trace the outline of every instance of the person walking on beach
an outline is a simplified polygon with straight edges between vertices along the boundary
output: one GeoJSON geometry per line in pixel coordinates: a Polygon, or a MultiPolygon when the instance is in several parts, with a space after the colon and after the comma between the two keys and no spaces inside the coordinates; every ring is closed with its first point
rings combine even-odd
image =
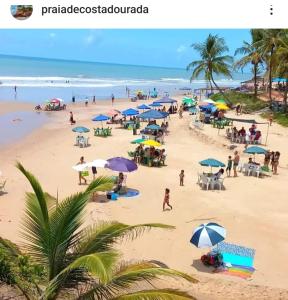
{"type": "Polygon", "coordinates": [[[228,159],[226,171],[228,177],[232,176],[231,175],[232,163],[233,163],[232,158],[231,156],[228,156],[228,159]]]}
{"type": "Polygon", "coordinates": [[[71,125],[75,124],[76,122],[74,119],[72,111],[70,111],[70,116],[69,120],[71,125]]]}
{"type": "Polygon", "coordinates": [[[179,109],[179,118],[182,119],[183,117],[183,106],[181,105],[179,109]]]}
{"type": "MultiPolygon", "coordinates": [[[[82,180],[84,180],[85,184],[87,184],[87,180],[83,177],[82,171],[79,171],[79,185],[83,184],[82,183],[82,180]]],[[[78,165],[85,164],[84,157],[82,156],[81,155],[80,160],[77,164],[78,165]]]]}
{"type": "Polygon", "coordinates": [[[114,101],[115,99],[113,92],[111,96],[112,106],[114,105],[114,101]]]}
{"type": "Polygon", "coordinates": [[[237,168],[239,164],[240,158],[239,153],[238,155],[238,151],[235,151],[234,154],[233,165],[234,177],[237,177],[238,176],[237,172],[237,168]]]}
{"type": "Polygon", "coordinates": [[[96,98],[94,94],[92,102],[94,104],[96,104],[96,98]]]}
{"type": "Polygon", "coordinates": [[[184,186],[184,176],[185,178],[184,170],[181,170],[180,175],[179,173],[180,182],[180,186],[184,186]]]}
{"type": "Polygon", "coordinates": [[[273,122],[273,118],[274,116],[272,112],[269,116],[269,124],[271,127],[273,122]]]}
{"type": "Polygon", "coordinates": [[[14,89],[16,95],[17,92],[17,86],[15,84],[14,89]]]}
{"type": "Polygon", "coordinates": [[[163,211],[165,211],[165,207],[166,205],[170,207],[170,210],[172,210],[172,207],[169,202],[170,196],[170,191],[167,187],[165,190],[165,192],[163,204],[163,211]]]}
{"type": "Polygon", "coordinates": [[[276,151],[274,155],[273,170],[274,170],[273,174],[276,175],[278,175],[277,171],[279,163],[280,153],[279,151],[276,151]]]}

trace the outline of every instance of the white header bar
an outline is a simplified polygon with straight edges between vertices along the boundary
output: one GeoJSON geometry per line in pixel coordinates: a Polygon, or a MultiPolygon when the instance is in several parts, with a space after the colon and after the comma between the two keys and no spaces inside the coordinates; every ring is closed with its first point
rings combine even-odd
{"type": "Polygon", "coordinates": [[[0,0],[0,28],[112,28],[222,28],[288,28],[288,0],[244,0],[240,1],[222,0],[104,0],[95,1],[89,0],[19,0],[10,1],[6,0],[0,0]],[[18,20],[11,16],[10,5],[33,5],[33,13],[27,20],[18,20]],[[119,13],[120,10],[127,13],[119,13]]]}

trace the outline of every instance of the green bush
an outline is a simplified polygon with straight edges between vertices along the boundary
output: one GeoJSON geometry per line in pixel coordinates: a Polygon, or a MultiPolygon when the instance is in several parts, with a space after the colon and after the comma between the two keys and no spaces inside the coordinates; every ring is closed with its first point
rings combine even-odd
{"type": "Polygon", "coordinates": [[[13,270],[13,266],[8,256],[3,249],[0,248],[0,281],[4,282],[7,284],[12,285],[10,284],[15,284],[16,280],[15,275],[13,270]]]}
{"type": "MultiPolygon", "coordinates": [[[[269,106],[269,103],[263,101],[259,99],[254,97],[254,95],[238,92],[234,91],[230,91],[225,93],[226,98],[233,104],[231,105],[236,105],[237,103],[241,103],[244,107],[244,111],[250,113],[260,110],[269,106]]],[[[222,94],[218,93],[211,96],[211,98],[215,101],[219,100],[224,98],[222,94]]]]}

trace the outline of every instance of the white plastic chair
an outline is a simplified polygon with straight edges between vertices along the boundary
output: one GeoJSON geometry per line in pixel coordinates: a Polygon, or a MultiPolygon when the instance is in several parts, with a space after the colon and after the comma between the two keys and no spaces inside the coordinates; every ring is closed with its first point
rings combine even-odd
{"type": "Polygon", "coordinates": [[[208,190],[211,182],[210,178],[207,177],[203,175],[201,175],[201,185],[203,189],[205,185],[206,186],[206,190],[208,190]]]}
{"type": "Polygon", "coordinates": [[[214,185],[218,185],[220,190],[223,190],[224,188],[224,178],[220,178],[216,180],[215,180],[213,184],[213,188],[214,190],[214,185]]]}

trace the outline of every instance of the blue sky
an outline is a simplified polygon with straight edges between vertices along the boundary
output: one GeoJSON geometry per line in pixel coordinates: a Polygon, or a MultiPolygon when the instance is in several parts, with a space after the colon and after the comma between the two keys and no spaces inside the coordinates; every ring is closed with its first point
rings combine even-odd
{"type": "Polygon", "coordinates": [[[110,30],[106,29],[84,30],[28,30],[24,29],[22,30],[0,30],[0,54],[53,58],[102,62],[154,66],[173,67],[177,67],[181,68],[186,67],[189,62],[198,58],[197,55],[190,46],[193,43],[202,42],[211,33],[224,37],[229,48],[230,55],[233,55],[236,48],[241,46],[243,40],[250,41],[250,34],[248,29],[196,30],[154,30],[110,30]]]}

